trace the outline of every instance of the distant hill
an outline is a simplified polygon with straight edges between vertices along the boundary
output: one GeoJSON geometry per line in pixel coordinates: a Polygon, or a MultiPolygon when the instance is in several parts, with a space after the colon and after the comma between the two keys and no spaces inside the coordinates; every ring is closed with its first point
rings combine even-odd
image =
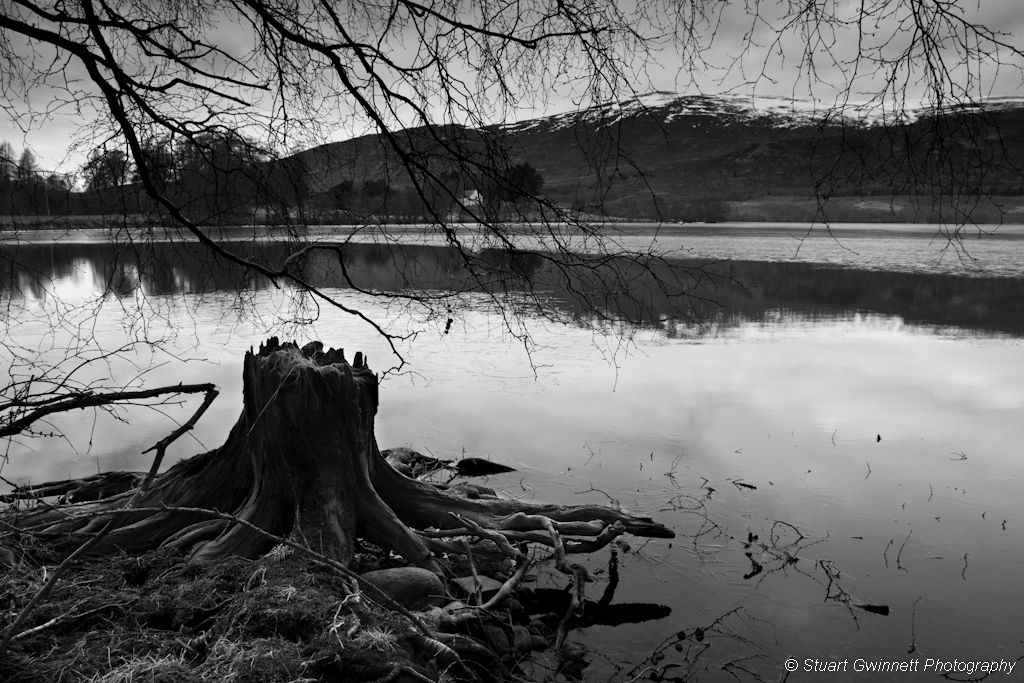
{"type": "MultiPolygon", "coordinates": [[[[694,220],[808,220],[825,216],[833,220],[916,221],[960,218],[963,211],[979,222],[999,221],[1001,205],[1009,220],[1024,221],[1024,101],[996,100],[982,108],[952,109],[939,115],[922,111],[896,123],[855,112],[841,118],[787,100],[758,100],[756,106],[739,97],[680,96],[669,93],[652,93],[628,101],[478,130],[449,126],[433,139],[423,128],[404,131],[399,136],[426,156],[434,169],[444,169],[451,154],[444,146],[455,145],[470,157],[501,149],[514,161],[528,162],[544,177],[543,194],[561,206],[623,218],[694,220]]],[[[412,187],[397,158],[376,135],[309,149],[292,158],[304,168],[311,195],[325,197],[340,184],[349,183],[357,190],[367,180],[384,179],[396,193],[412,187]]]]}

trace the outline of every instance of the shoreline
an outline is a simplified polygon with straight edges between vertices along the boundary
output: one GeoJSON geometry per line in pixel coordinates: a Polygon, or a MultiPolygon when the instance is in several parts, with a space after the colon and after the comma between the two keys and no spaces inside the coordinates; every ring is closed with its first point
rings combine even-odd
{"type": "MultiPolygon", "coordinates": [[[[764,235],[774,232],[794,237],[879,236],[954,239],[950,229],[960,231],[959,238],[966,240],[988,239],[1001,240],[1024,239],[1024,224],[965,224],[953,226],[935,223],[853,223],[749,222],[643,222],[632,220],[606,220],[598,225],[607,229],[607,236],[650,237],[672,235],[686,237],[764,235]]],[[[11,229],[11,224],[0,224],[0,247],[21,244],[100,244],[120,241],[162,243],[199,243],[198,239],[179,226],[165,225],[144,225],[142,220],[89,226],[76,225],[80,218],[69,218],[66,224],[40,225],[21,225],[11,229]]],[[[212,239],[221,242],[299,242],[307,240],[338,238],[357,241],[376,237],[430,235],[436,233],[436,226],[424,223],[399,223],[367,224],[339,223],[279,226],[271,224],[222,225],[201,226],[212,239]]],[[[474,235],[479,231],[479,223],[453,223],[456,234],[474,235]]],[[[542,225],[535,223],[510,224],[510,233],[530,235],[529,226],[542,225]]],[[[100,221],[98,216],[82,217],[88,222],[100,221]]],[[[551,225],[567,227],[564,222],[551,225]]]]}

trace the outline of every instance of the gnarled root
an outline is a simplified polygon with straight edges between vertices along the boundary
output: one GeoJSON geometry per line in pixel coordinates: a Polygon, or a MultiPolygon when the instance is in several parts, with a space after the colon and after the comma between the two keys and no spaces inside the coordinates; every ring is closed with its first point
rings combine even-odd
{"type": "Polygon", "coordinates": [[[189,552],[194,559],[211,561],[233,555],[256,557],[271,548],[266,535],[299,537],[315,550],[345,565],[351,560],[356,534],[402,555],[408,562],[440,572],[431,550],[453,550],[459,546],[444,539],[453,535],[483,538],[497,551],[518,558],[517,543],[539,543],[553,549],[558,567],[575,576],[579,590],[585,577],[564,559],[567,554],[598,550],[623,532],[671,539],[673,532],[653,520],[598,506],[535,505],[496,497],[477,487],[472,499],[405,476],[393,469],[379,451],[374,434],[374,419],[378,406],[378,381],[358,352],[350,366],[342,352],[314,343],[301,347],[272,338],[256,352],[247,352],[243,367],[243,411],[222,447],[178,463],[145,490],[135,489],[96,503],[40,509],[7,520],[48,537],[54,545],[74,549],[113,521],[105,536],[89,549],[94,554],[122,551],[137,552],[168,545],[189,552]],[[207,509],[231,516],[215,518],[186,510],[207,509]],[[130,498],[132,511],[123,510],[130,498]]]}

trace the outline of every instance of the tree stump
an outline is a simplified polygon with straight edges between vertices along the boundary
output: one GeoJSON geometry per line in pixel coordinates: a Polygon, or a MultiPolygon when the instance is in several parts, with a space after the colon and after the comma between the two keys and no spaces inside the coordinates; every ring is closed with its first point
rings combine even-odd
{"type": "Polygon", "coordinates": [[[291,536],[330,558],[347,565],[352,559],[356,535],[396,552],[413,564],[439,572],[431,550],[457,531],[496,541],[540,541],[566,552],[595,550],[622,532],[668,538],[675,534],[649,518],[635,517],[607,507],[535,505],[489,496],[467,498],[398,473],[382,457],[373,432],[378,403],[378,382],[359,352],[349,365],[342,350],[327,349],[318,341],[302,347],[271,338],[256,352],[248,351],[243,364],[243,410],[222,447],[180,462],[158,477],[147,491],[133,490],[97,503],[38,510],[22,515],[15,523],[69,549],[78,546],[112,521],[112,528],[91,549],[91,553],[140,552],[159,547],[179,548],[196,560],[211,561],[231,556],[256,557],[268,551],[273,542],[243,521],[276,536],[291,536]],[[232,520],[168,508],[201,508],[231,515],[232,520]],[[561,542],[560,535],[591,537],[561,542]],[[129,500],[136,510],[123,509],[129,500]]]}

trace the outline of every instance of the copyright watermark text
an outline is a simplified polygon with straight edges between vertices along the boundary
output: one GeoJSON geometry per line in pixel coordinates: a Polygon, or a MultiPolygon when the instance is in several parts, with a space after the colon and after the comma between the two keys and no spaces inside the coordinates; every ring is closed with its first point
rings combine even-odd
{"type": "Polygon", "coordinates": [[[787,672],[840,673],[860,672],[865,673],[908,673],[965,674],[969,676],[977,674],[1011,674],[1017,662],[1013,660],[969,660],[926,658],[898,659],[828,659],[806,658],[801,660],[790,658],[785,660],[784,665],[787,672]]]}

